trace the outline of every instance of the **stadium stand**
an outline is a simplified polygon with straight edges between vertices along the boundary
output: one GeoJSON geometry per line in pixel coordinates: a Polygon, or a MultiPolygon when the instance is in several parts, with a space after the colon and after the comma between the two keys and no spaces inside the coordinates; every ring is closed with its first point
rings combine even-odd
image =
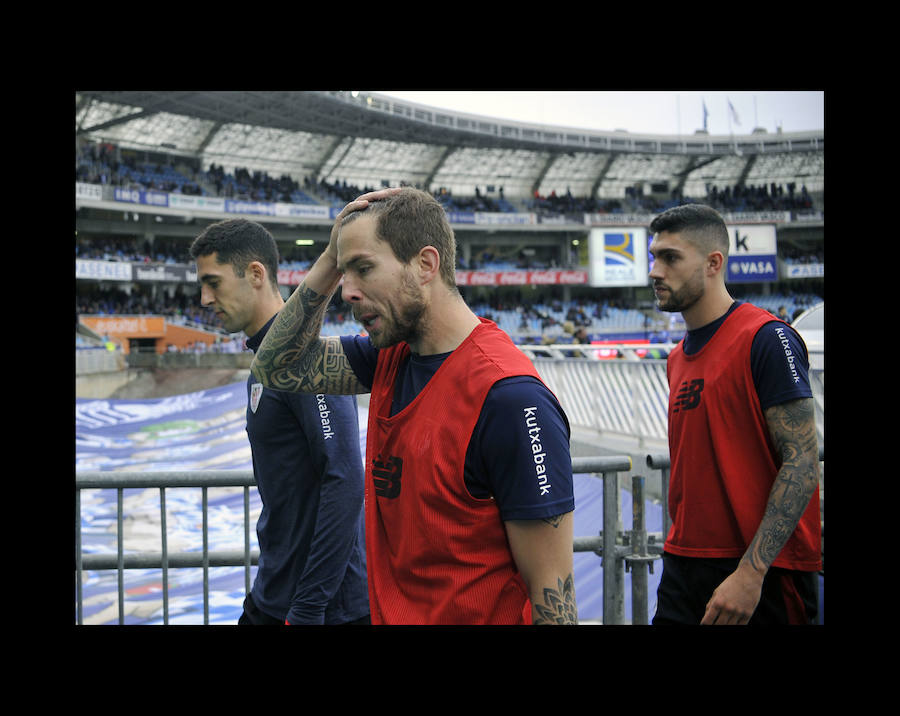
{"type": "MultiPolygon", "coordinates": [[[[748,167],[751,162],[734,156],[714,159],[715,167],[689,171],[686,157],[631,155],[614,157],[592,156],[581,161],[611,163],[595,196],[584,193],[572,194],[571,184],[584,191],[583,183],[565,179],[568,172],[585,171],[584,165],[556,162],[540,188],[514,202],[506,199],[506,185],[494,185],[488,177],[501,173],[496,167],[504,161],[523,161],[515,154],[504,155],[497,151],[474,159],[472,152],[461,152],[445,178],[455,190],[441,183],[430,190],[448,210],[511,213],[530,208],[544,216],[586,213],[658,212],[680,203],[703,202],[723,211],[749,211],[810,210],[823,207],[814,200],[805,182],[798,187],[797,179],[809,177],[822,196],[825,182],[822,152],[806,152],[802,155],[768,156],[748,167]],[[671,177],[687,172],[683,190],[669,187],[671,177]],[[470,167],[468,174],[454,167],[470,167]],[[555,188],[565,184],[564,194],[555,188]]],[[[389,184],[385,182],[356,184],[341,180],[313,182],[309,176],[302,176],[302,188],[299,180],[286,173],[276,179],[263,170],[237,166],[230,173],[213,161],[205,171],[163,153],[156,161],[137,161],[134,152],[110,143],[95,143],[80,139],[77,145],[76,182],[152,190],[192,195],[299,204],[324,204],[339,208],[361,194],[389,184]]],[[[396,183],[423,187],[419,184],[401,179],[396,183]]]]}

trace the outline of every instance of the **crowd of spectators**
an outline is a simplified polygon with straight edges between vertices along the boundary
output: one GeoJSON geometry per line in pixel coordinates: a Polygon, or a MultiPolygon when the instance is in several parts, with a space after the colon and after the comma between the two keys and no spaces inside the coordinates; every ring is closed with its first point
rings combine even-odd
{"type": "Polygon", "coordinates": [[[511,202],[507,201],[504,195],[504,186],[499,186],[496,197],[489,195],[493,192],[486,189],[483,193],[479,187],[475,185],[473,196],[455,196],[449,188],[440,187],[430,193],[441,203],[448,212],[482,212],[509,213],[519,211],[511,202]]]}
{"type": "Polygon", "coordinates": [[[496,315],[508,312],[516,312],[520,317],[520,329],[525,330],[530,324],[530,319],[539,319],[542,331],[572,324],[574,330],[581,326],[589,326],[596,320],[607,318],[613,311],[634,310],[625,301],[615,298],[606,298],[599,300],[577,298],[567,301],[557,298],[551,298],[544,302],[535,302],[528,299],[519,291],[502,295],[493,295],[472,305],[473,309],[480,315],[493,320],[496,315]]]}
{"type": "Polygon", "coordinates": [[[824,264],[824,249],[814,250],[805,249],[789,246],[780,249],[780,255],[787,263],[796,264],[824,264]]]}
{"type": "MultiPolygon", "coordinates": [[[[96,184],[135,187],[188,194],[200,194],[270,202],[327,203],[339,207],[376,187],[317,180],[305,175],[300,183],[286,173],[276,178],[265,172],[239,168],[230,173],[214,162],[205,172],[196,160],[154,154],[151,161],[137,161],[150,155],[123,150],[111,144],[78,141],[76,156],[76,180],[96,184]]],[[[656,213],[677,204],[700,200],[724,211],[807,210],[814,206],[806,187],[790,182],[785,185],[741,186],[718,188],[708,184],[705,198],[683,197],[676,191],[667,196],[646,195],[637,187],[629,189],[621,200],[574,196],[570,190],[559,196],[555,191],[546,196],[537,193],[517,207],[505,199],[503,186],[496,191],[475,187],[471,196],[455,196],[446,186],[431,192],[448,211],[479,211],[488,212],[533,211],[542,216],[591,213],[656,213]]],[[[130,291],[79,287],[76,299],[76,313],[103,315],[161,315],[178,322],[223,332],[212,311],[199,305],[198,295],[190,288],[170,294],[163,291],[155,292],[138,284],[130,291]]],[[[159,236],[152,241],[135,238],[108,237],[76,240],[76,258],[134,262],[191,265],[188,240],[159,236]]],[[[521,295],[512,309],[499,297],[478,308],[487,316],[518,311],[521,330],[538,324],[542,330],[552,332],[571,326],[576,330],[606,317],[611,310],[624,309],[613,302],[574,302],[561,316],[556,307],[548,308],[521,300],[521,295]]],[[[552,267],[554,259],[528,252],[504,253],[488,248],[474,252],[468,264],[458,259],[457,268],[497,270],[552,267]]],[[[316,248],[292,247],[280,258],[281,268],[307,269],[319,254],[316,248]]],[[[823,263],[822,250],[811,251],[785,245],[779,252],[787,261],[797,263],[823,263]]],[[[340,327],[353,321],[345,305],[335,300],[325,318],[328,325],[340,327]]]]}
{"type": "Polygon", "coordinates": [[[78,142],[74,177],[78,182],[154,190],[189,195],[206,195],[202,185],[206,174],[188,160],[179,158],[177,166],[173,157],[161,155],[152,161],[139,161],[138,156],[135,152],[121,150],[115,145],[108,143],[78,142]]]}
{"type": "Polygon", "coordinates": [[[345,180],[341,181],[329,182],[323,178],[316,182],[308,176],[304,178],[304,185],[308,190],[317,194],[334,206],[342,206],[354,200],[360,195],[377,190],[374,186],[365,185],[361,187],[352,183],[348,184],[345,180]]]}
{"type": "Polygon", "coordinates": [[[172,296],[162,292],[156,292],[137,283],[130,292],[117,288],[101,288],[97,285],[79,287],[76,293],[76,314],[107,316],[126,315],[160,315],[181,323],[206,327],[215,325],[217,320],[212,310],[199,305],[199,288],[195,294],[177,289],[172,296]]]}
{"type": "MultiPolygon", "coordinates": [[[[76,162],[76,181],[117,186],[139,187],[175,193],[205,195],[253,201],[297,203],[327,203],[333,206],[342,206],[362,194],[380,187],[304,177],[301,182],[286,173],[276,178],[263,171],[237,167],[229,174],[222,165],[212,164],[204,171],[195,160],[179,158],[177,166],[174,157],[154,154],[154,161],[137,162],[136,153],[123,151],[113,144],[85,142],[78,143],[76,162]]],[[[592,213],[657,213],[679,204],[702,202],[722,211],[801,211],[815,209],[815,204],[805,185],[797,187],[796,182],[773,183],[759,185],[737,184],[723,188],[708,183],[705,196],[684,196],[677,188],[666,195],[644,193],[640,186],[628,187],[622,198],[602,198],[573,195],[568,188],[564,194],[541,195],[536,190],[533,196],[517,205],[507,200],[502,186],[495,192],[474,185],[472,195],[457,196],[444,186],[430,192],[450,211],[483,212],[532,211],[541,216],[592,213]]]]}
{"type": "Polygon", "coordinates": [[[580,197],[574,196],[568,187],[565,194],[559,195],[554,191],[547,195],[541,195],[536,189],[532,199],[527,203],[527,208],[541,216],[592,213],[618,213],[632,211],[635,207],[617,199],[601,199],[594,197],[580,197]]]}
{"type": "Polygon", "coordinates": [[[302,191],[299,182],[285,172],[277,178],[271,176],[265,171],[248,169],[239,167],[235,169],[233,174],[226,174],[223,166],[212,163],[206,173],[208,183],[214,188],[216,196],[254,201],[293,203],[316,203],[302,191]]]}
{"type": "MultiPolygon", "coordinates": [[[[218,332],[224,332],[221,322],[215,315],[212,309],[200,305],[199,286],[185,288],[179,287],[172,295],[141,284],[135,284],[130,291],[114,288],[86,284],[78,287],[75,298],[76,320],[78,315],[118,316],[147,315],[163,316],[175,323],[218,332]]],[[[336,328],[353,321],[350,308],[336,297],[326,313],[326,323],[336,328]]]]}
{"type": "Polygon", "coordinates": [[[172,265],[178,264],[185,265],[189,264],[194,260],[190,257],[188,242],[167,237],[156,237],[152,243],[148,240],[142,241],[136,238],[110,237],[98,237],[89,239],[82,237],[77,237],[75,245],[75,259],[84,259],[138,263],[160,263],[172,265]]]}
{"type": "MultiPolygon", "coordinates": [[[[650,310],[640,311],[622,297],[606,297],[595,299],[580,297],[566,301],[559,298],[545,298],[537,302],[522,292],[506,292],[472,300],[471,307],[477,314],[494,321],[520,343],[543,344],[589,343],[610,334],[643,334],[653,345],[681,339],[685,328],[675,314],[654,314],[650,310]]],[[[210,346],[200,340],[180,348],[169,346],[168,351],[191,352],[239,352],[244,350],[244,335],[228,334],[212,311],[199,305],[199,295],[189,287],[171,294],[138,284],[129,291],[106,287],[83,285],[76,296],[76,324],[79,315],[122,316],[146,315],[163,316],[173,323],[205,330],[218,335],[210,346]]],[[[806,309],[822,300],[818,295],[806,293],[759,295],[749,294],[737,296],[790,321],[806,309]]],[[[328,336],[362,332],[362,328],[353,318],[348,306],[336,295],[326,313],[324,331],[328,336]]],[[[76,347],[80,340],[76,334],[76,347]]]]}
{"type": "MultiPolygon", "coordinates": [[[[159,236],[152,242],[135,238],[111,237],[77,238],[75,248],[76,258],[149,264],[153,263],[190,265],[194,262],[189,253],[189,242],[183,239],[159,236]]],[[[558,267],[556,259],[535,254],[516,248],[504,253],[492,246],[475,252],[469,261],[465,261],[461,255],[457,257],[456,269],[478,270],[545,269],[558,267]]],[[[285,253],[280,254],[279,269],[308,270],[320,253],[320,248],[299,246],[281,247],[285,253]]]]}
{"type": "MultiPolygon", "coordinates": [[[[76,240],[75,251],[76,258],[149,264],[158,263],[173,265],[191,265],[193,261],[189,254],[189,242],[169,237],[156,237],[153,243],[135,238],[121,238],[99,237],[88,239],[80,237],[76,240]]],[[[505,253],[493,247],[488,247],[474,252],[468,261],[458,254],[456,268],[460,270],[482,270],[495,271],[564,268],[576,268],[565,263],[561,265],[555,258],[514,248],[505,253]]],[[[280,257],[279,268],[294,270],[308,270],[319,254],[319,249],[313,247],[291,246],[280,257]]],[[[824,263],[824,250],[806,249],[786,245],[779,249],[779,256],[789,263],[824,263]]]]}
{"type": "Polygon", "coordinates": [[[810,210],[814,208],[813,200],[804,184],[798,192],[795,182],[789,182],[785,185],[773,183],[758,185],[736,185],[719,189],[713,185],[708,185],[705,199],[712,207],[726,211],[736,212],[745,211],[795,211],[810,210]]]}
{"type": "Polygon", "coordinates": [[[573,196],[569,188],[564,195],[557,195],[555,191],[546,197],[536,191],[527,208],[541,215],[596,213],[600,214],[617,213],[633,213],[656,214],[674,206],[690,203],[704,203],[723,212],[794,211],[812,210],[815,203],[804,185],[797,191],[796,183],[790,182],[786,185],[773,183],[766,185],[730,186],[722,189],[710,184],[702,197],[686,197],[678,190],[673,190],[666,196],[655,194],[645,194],[640,187],[627,187],[623,199],[605,199],[573,196]]]}

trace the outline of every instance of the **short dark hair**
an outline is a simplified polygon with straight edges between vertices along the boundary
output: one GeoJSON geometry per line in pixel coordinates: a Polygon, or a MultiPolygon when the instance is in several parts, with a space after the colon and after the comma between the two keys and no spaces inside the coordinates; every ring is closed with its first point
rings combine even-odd
{"type": "Polygon", "coordinates": [[[386,198],[371,202],[364,210],[353,212],[343,219],[341,227],[361,216],[370,215],[375,218],[376,237],[389,244],[396,258],[406,264],[425,246],[432,246],[437,249],[440,260],[440,273],[443,283],[453,291],[457,291],[455,272],[456,258],[456,246],[455,235],[442,205],[429,193],[410,187],[404,187],[401,191],[386,198]]]}
{"type": "Polygon", "coordinates": [[[705,253],[718,250],[727,258],[729,250],[729,240],[728,229],[722,216],[711,207],[700,204],[686,204],[671,208],[654,218],[649,227],[651,234],[664,232],[685,234],[684,238],[694,244],[705,253]]]}
{"type": "Polygon", "coordinates": [[[279,257],[277,246],[273,236],[266,228],[256,222],[241,218],[235,218],[222,221],[209,225],[194,241],[189,249],[193,259],[215,253],[218,264],[231,264],[236,276],[242,277],[251,261],[258,261],[264,265],[268,273],[270,283],[277,289],[277,276],[279,257]]]}

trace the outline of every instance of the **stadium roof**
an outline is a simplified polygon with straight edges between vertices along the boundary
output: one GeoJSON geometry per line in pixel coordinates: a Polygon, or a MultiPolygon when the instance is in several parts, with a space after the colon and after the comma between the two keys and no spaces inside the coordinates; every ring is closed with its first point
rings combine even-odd
{"type": "Polygon", "coordinates": [[[507,186],[508,193],[527,194],[547,178],[585,193],[609,172],[609,156],[635,155],[669,161],[671,175],[682,174],[715,158],[824,150],[824,131],[781,134],[663,136],[575,129],[523,123],[448,111],[372,93],[343,91],[128,91],[80,91],[76,93],[76,135],[114,143],[125,148],[185,155],[230,167],[239,166],[279,173],[373,185],[402,181],[422,186],[471,186],[496,183],[507,186]]]}

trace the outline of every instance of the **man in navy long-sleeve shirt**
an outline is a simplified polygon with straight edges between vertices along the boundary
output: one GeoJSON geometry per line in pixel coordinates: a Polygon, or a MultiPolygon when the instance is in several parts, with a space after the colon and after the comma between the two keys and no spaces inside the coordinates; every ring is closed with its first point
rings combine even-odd
{"type": "MultiPolygon", "coordinates": [[[[251,375],[248,379],[247,430],[253,457],[253,467],[263,507],[257,525],[260,554],[255,582],[245,600],[239,624],[328,624],[369,623],[363,524],[363,497],[364,483],[356,397],[289,393],[262,387],[251,375]]],[[[211,224],[190,247],[201,286],[201,304],[212,307],[229,332],[245,332],[249,349],[257,349],[284,301],[277,287],[278,251],[272,235],[258,223],[240,218],[211,224]]]]}

